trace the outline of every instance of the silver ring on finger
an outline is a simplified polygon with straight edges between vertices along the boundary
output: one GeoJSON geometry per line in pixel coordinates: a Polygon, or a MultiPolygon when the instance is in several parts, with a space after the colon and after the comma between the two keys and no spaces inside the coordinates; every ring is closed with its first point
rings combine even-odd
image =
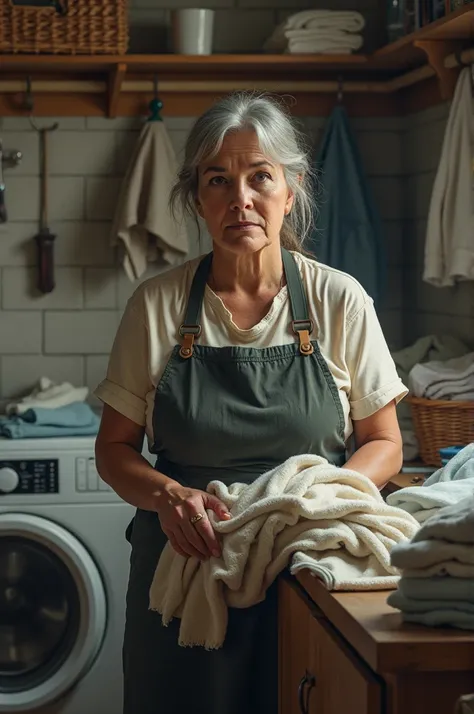
{"type": "Polygon", "coordinates": [[[194,525],[203,519],[204,515],[201,513],[197,513],[189,519],[191,524],[194,525]]]}

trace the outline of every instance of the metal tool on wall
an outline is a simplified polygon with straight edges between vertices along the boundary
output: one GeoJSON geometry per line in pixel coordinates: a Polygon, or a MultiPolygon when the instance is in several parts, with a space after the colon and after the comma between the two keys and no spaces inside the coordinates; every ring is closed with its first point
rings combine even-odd
{"type": "Polygon", "coordinates": [[[14,150],[9,150],[5,151],[3,148],[3,142],[0,138],[0,223],[6,223],[8,217],[5,199],[5,189],[6,191],[4,176],[4,168],[9,167],[15,167],[20,163],[22,156],[21,152],[14,150]]]}
{"type": "Polygon", "coordinates": [[[33,124],[34,128],[39,132],[40,140],[41,170],[40,218],[40,223],[39,232],[34,238],[37,245],[37,255],[38,279],[37,286],[41,293],[48,293],[52,292],[55,286],[54,273],[54,243],[56,236],[49,231],[48,221],[48,134],[57,129],[58,123],[50,127],[38,128],[33,124]]]}

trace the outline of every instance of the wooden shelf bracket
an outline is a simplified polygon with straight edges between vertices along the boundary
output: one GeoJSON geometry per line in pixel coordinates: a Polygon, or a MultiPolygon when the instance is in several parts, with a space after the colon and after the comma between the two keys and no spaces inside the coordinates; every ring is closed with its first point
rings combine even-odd
{"type": "Polygon", "coordinates": [[[453,96],[460,68],[458,64],[452,67],[447,67],[446,59],[460,51],[460,46],[458,42],[453,41],[431,40],[415,40],[414,45],[425,52],[429,66],[433,69],[438,79],[440,88],[440,95],[443,100],[450,100],[453,96]]]}

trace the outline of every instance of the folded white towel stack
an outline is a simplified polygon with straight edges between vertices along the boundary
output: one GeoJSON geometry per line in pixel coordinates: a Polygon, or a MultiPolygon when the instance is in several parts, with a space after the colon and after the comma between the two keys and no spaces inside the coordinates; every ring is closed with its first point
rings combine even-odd
{"type": "Polygon", "coordinates": [[[124,248],[123,261],[124,270],[131,281],[138,279],[145,273],[148,264],[160,260],[166,265],[177,263],[185,257],[188,252],[188,241],[184,223],[173,219],[168,205],[171,188],[177,174],[177,165],[173,148],[164,123],[160,121],[147,121],[143,127],[123,182],[112,227],[111,240],[112,246],[121,242],[124,248]]]}
{"type": "Polygon", "coordinates": [[[349,54],[361,48],[363,44],[363,38],[360,33],[365,25],[364,17],[357,11],[308,10],[296,13],[288,18],[276,28],[273,34],[266,42],[264,46],[265,51],[272,52],[336,54],[349,54]]]}
{"type": "Polygon", "coordinates": [[[404,621],[432,626],[447,625],[464,629],[474,629],[474,492],[460,503],[440,509],[437,513],[427,520],[410,541],[395,545],[391,552],[391,563],[403,572],[397,590],[389,594],[387,602],[393,607],[402,611],[404,621]]]}
{"type": "Polygon", "coordinates": [[[467,401],[474,401],[474,351],[468,354],[443,361],[431,361],[414,365],[409,374],[409,386],[415,396],[429,399],[467,401]]]}
{"type": "Polygon", "coordinates": [[[181,617],[179,643],[185,646],[201,645],[211,649],[220,647],[224,641],[227,625],[227,607],[246,608],[264,600],[267,588],[290,562],[292,574],[306,568],[333,590],[382,590],[396,587],[399,573],[390,563],[390,552],[394,544],[409,538],[417,531],[418,524],[409,514],[386,504],[375,485],[366,477],[354,471],[334,467],[321,457],[309,455],[291,457],[280,466],[262,475],[251,485],[235,483],[228,487],[219,481],[210,482],[207,490],[222,500],[233,517],[227,521],[217,521],[211,511],[209,515],[214,528],[222,536],[222,556],[204,562],[178,555],[168,543],[161,554],[150,590],[150,608],[161,613],[165,626],[174,617],[181,617]]]}
{"type": "Polygon", "coordinates": [[[467,498],[474,494],[474,442],[462,449],[443,467],[434,472],[424,483],[422,487],[407,487],[390,494],[387,498],[387,504],[406,510],[420,523],[423,523],[439,512],[441,508],[461,503],[467,498]]]}
{"type": "Polygon", "coordinates": [[[89,391],[88,387],[74,387],[70,382],[56,383],[47,377],[41,377],[31,393],[15,402],[7,403],[6,410],[6,414],[23,414],[29,409],[38,407],[54,409],[61,407],[66,406],[75,402],[84,402],[87,398],[89,391]]]}

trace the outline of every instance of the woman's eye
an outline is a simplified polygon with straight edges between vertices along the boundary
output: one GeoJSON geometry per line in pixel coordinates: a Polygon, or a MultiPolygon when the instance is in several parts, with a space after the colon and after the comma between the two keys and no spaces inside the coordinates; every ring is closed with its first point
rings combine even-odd
{"type": "Polygon", "coordinates": [[[271,178],[269,174],[265,172],[258,172],[254,177],[258,183],[264,183],[266,180],[271,178]]]}
{"type": "Polygon", "coordinates": [[[214,176],[216,177],[212,177],[209,182],[209,185],[221,185],[225,182],[225,178],[222,176],[214,176]]]}

